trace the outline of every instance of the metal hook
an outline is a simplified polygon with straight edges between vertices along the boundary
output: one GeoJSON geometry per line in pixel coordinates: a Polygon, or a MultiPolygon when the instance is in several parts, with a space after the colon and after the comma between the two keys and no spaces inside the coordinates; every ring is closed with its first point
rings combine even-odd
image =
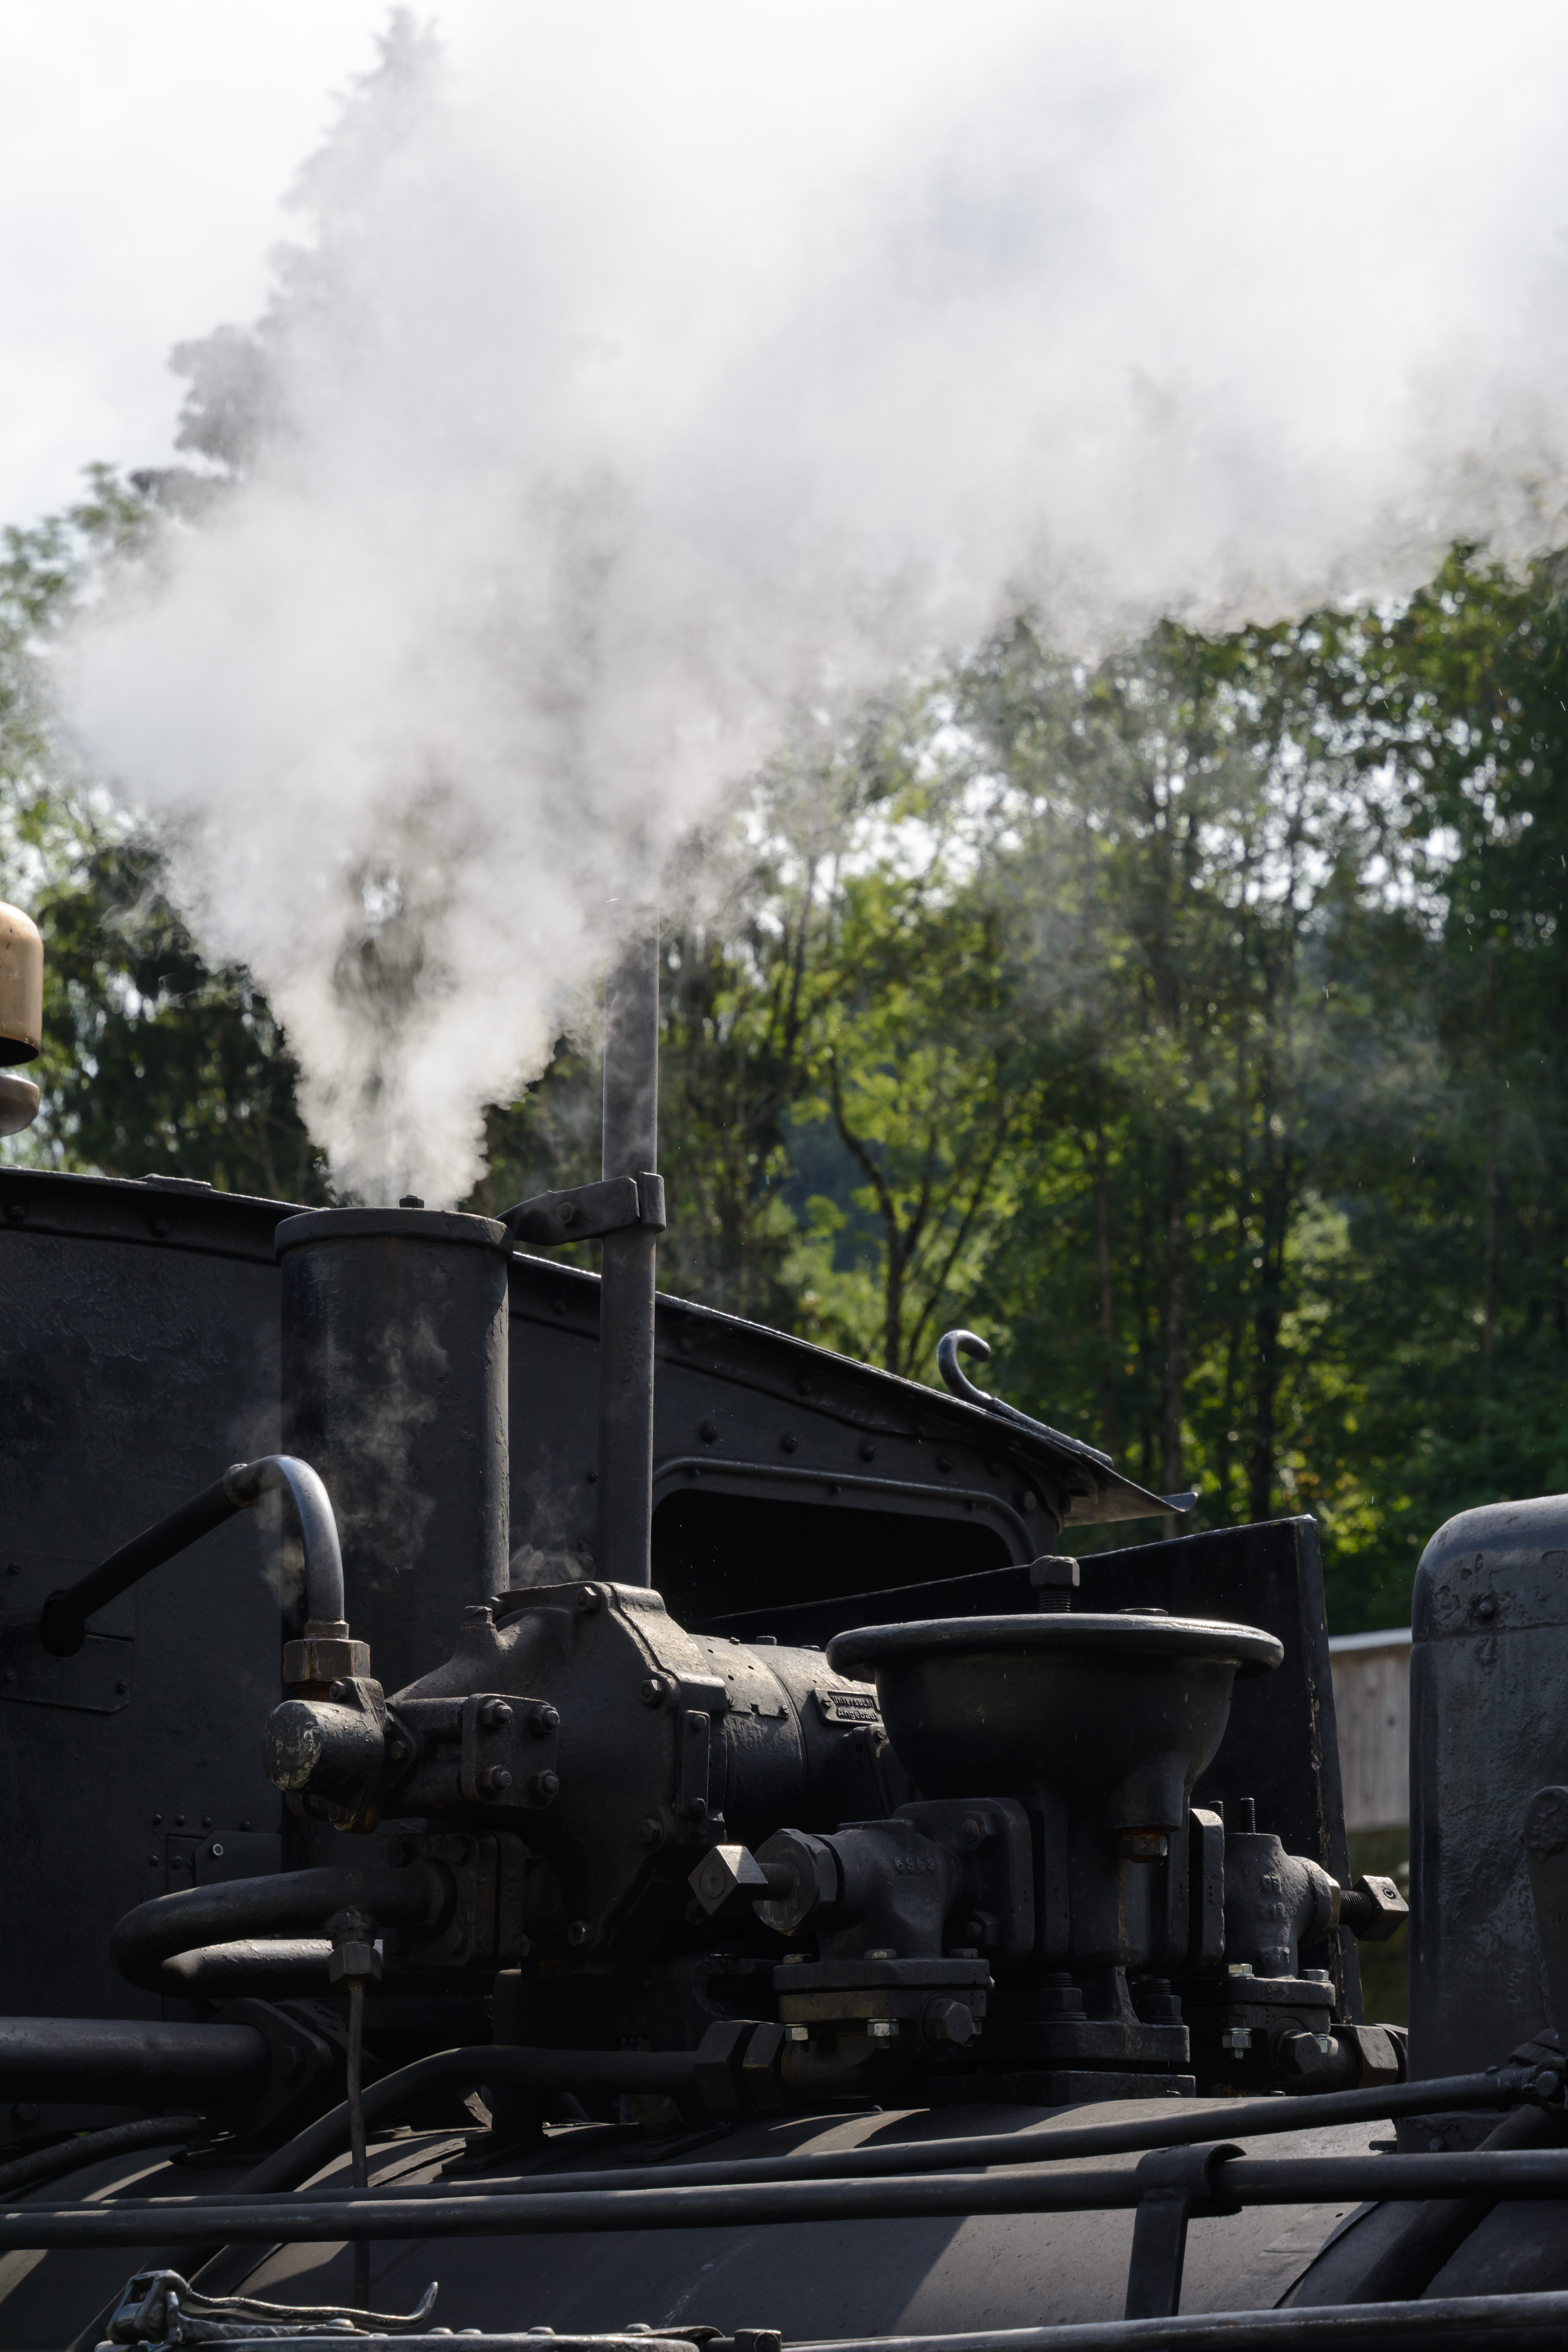
{"type": "Polygon", "coordinates": [[[1114,1466],[1110,1455],[1026,1414],[1001,1399],[982,1390],[967,1377],[958,1360],[961,1353],[982,1362],[989,1360],[992,1351],[987,1342],[976,1333],[960,1328],[942,1335],[937,1349],[938,1371],[951,1393],[1020,1427],[1091,1458],[1110,1468],[1114,1466]]]}

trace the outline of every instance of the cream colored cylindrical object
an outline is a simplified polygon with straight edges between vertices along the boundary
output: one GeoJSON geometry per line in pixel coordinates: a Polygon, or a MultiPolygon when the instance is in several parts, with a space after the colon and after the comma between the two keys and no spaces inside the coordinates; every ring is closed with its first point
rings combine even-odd
{"type": "Polygon", "coordinates": [[[36,1084],[7,1070],[0,1070],[0,1139],[24,1131],[36,1119],[40,1103],[40,1090],[36,1084]]]}
{"type": "Polygon", "coordinates": [[[43,951],[41,937],[30,919],[17,908],[0,902],[0,1065],[10,1066],[33,1060],[40,1049],[42,1041],[43,951]]]}

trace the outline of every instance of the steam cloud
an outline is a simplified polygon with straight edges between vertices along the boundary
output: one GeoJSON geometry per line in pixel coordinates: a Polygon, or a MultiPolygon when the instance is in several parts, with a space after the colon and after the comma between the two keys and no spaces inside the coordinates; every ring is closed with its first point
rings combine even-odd
{"type": "Polygon", "coordinates": [[[1519,555],[1561,538],[1567,438],[1565,13],[1545,5],[1459,6],[1100,8],[1003,0],[966,12],[916,0],[558,8],[473,0],[439,58],[405,21],[300,189],[307,232],[259,328],[194,350],[193,444],[237,461],[237,478],[108,605],[77,647],[67,684],[79,731],[169,845],[175,887],[210,951],[252,966],[304,1066],[303,1110],[340,1182],[371,1200],[460,1198],[480,1166],[480,1108],[537,1074],[591,983],[614,909],[653,889],[679,837],[732,800],[802,707],[828,710],[967,643],[1025,598],[1059,645],[1086,650],[1165,613],[1211,626],[1415,585],[1455,534],[1519,555]]]}

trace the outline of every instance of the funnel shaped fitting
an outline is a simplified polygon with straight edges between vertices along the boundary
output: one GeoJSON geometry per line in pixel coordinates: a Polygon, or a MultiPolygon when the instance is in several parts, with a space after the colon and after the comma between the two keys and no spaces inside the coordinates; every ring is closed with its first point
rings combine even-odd
{"type": "Polygon", "coordinates": [[[832,1639],[826,1655],[836,1672],[874,1681],[891,1746],[927,1798],[1048,1792],[1097,1813],[1108,1831],[1172,1832],[1182,1827],[1193,1787],[1216,1751],[1226,1724],[1235,1677],[1272,1669],[1284,1656],[1281,1643],[1265,1631],[1237,1624],[1145,1614],[1047,1614],[927,1621],[847,1631],[832,1639]]]}

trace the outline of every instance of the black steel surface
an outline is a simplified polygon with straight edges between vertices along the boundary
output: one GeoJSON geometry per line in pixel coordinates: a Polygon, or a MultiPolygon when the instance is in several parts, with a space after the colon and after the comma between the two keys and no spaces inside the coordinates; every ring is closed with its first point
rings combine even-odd
{"type": "MultiPolygon", "coordinates": [[[[1087,2323],[954,2334],[788,2340],[788,2352],[1244,2352],[1250,2346],[1292,2347],[1294,2352],[1334,2352],[1342,2345],[1430,2342],[1450,2352],[1506,2352],[1549,2343],[1568,2325],[1568,2294],[1545,2294],[1528,2297],[1469,2297],[1385,2306],[1348,2306],[1308,2314],[1270,2308],[1198,2316],[1087,2323]]],[[[451,2337],[442,2334],[379,2336],[371,2331],[353,2339],[369,2352],[449,2352],[451,2337]]],[[[668,2352],[668,2340],[654,2334],[626,2339],[570,2334],[550,2338],[552,2352],[588,2352],[600,2346],[630,2352],[636,2344],[668,2352]]],[[[540,2335],[468,2331],[479,2352],[538,2352],[540,2335]]],[[[291,2352],[340,2352],[341,2336],[293,2337],[291,2352]]],[[[238,2338],[234,2352],[262,2352],[262,2338],[238,2338]]],[[[726,2352],[749,2332],[738,2330],[734,2338],[716,2338],[710,2352],[726,2352]]]]}
{"type": "MultiPolygon", "coordinates": [[[[118,1979],[107,1950],[114,1919],[151,1895],[278,1864],[279,1801],[263,1778],[255,1738],[236,1737],[237,1726],[258,1720],[277,1685],[279,1601],[267,1579],[275,1538],[247,1512],[102,1612],[76,1657],[51,1659],[37,1633],[44,1602],[236,1461],[277,1450],[279,1384],[274,1231],[286,1208],[207,1192],[9,1171],[0,1172],[0,1314],[7,1337],[0,1381],[0,1771],[6,1791],[6,1869],[0,1885],[0,2008],[11,2015],[155,2016],[157,2002],[118,1979]]],[[[28,2127],[47,2131],[54,2116],[47,2105],[28,2127]]],[[[17,2128],[9,2108],[0,2104],[0,2132],[17,2128]]]]}
{"type": "MultiPolygon", "coordinates": [[[[790,2352],[1239,2352],[1249,2345],[1298,2348],[1296,2352],[1333,2352],[1342,2345],[1431,2341],[1457,2352],[1474,2342],[1496,2352],[1512,2342],[1539,2344],[1568,2326],[1568,2294],[1549,2293],[1524,2297],[1479,2296],[1374,2305],[1344,2305],[1319,2310],[1272,2309],[954,2334],[792,2341],[790,2352]]],[[[527,2337],[510,2340],[527,2347],[527,2337]]]]}
{"type": "Polygon", "coordinates": [[[1562,2031],[1568,2020],[1552,2013],[1523,1835],[1527,1808],[1542,1786],[1568,1781],[1568,1496],[1488,1506],[1450,1519],[1426,1545],[1415,1582],[1411,1671],[1411,1899],[1410,2059],[1413,2074],[1439,2074],[1500,2056],[1548,2021],[1562,2031]]]}

